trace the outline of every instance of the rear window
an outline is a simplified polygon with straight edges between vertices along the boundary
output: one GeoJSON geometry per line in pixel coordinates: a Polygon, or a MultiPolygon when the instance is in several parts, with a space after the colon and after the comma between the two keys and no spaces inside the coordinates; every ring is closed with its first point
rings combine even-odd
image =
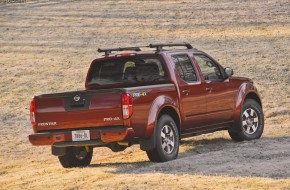
{"type": "Polygon", "coordinates": [[[163,81],[168,79],[163,65],[159,58],[155,57],[140,57],[134,56],[136,57],[122,57],[109,60],[100,61],[93,64],[89,72],[87,84],[89,85],[107,85],[127,83],[140,83],[158,81],[163,81]]]}

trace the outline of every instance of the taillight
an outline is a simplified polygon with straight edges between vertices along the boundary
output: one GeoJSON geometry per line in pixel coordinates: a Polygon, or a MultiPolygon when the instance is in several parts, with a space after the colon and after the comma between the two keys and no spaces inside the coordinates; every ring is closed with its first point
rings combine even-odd
{"type": "Polygon", "coordinates": [[[122,107],[123,115],[123,119],[127,119],[131,117],[133,112],[133,102],[132,97],[131,95],[127,93],[123,93],[122,96],[122,107]]]}
{"type": "Polygon", "coordinates": [[[31,124],[33,127],[36,126],[35,111],[36,107],[35,109],[35,99],[33,98],[30,103],[30,116],[31,124]]]}

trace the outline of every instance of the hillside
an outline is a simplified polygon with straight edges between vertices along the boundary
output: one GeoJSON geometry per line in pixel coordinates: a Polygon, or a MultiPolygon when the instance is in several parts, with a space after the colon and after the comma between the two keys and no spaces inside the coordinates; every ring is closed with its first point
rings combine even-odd
{"type": "Polygon", "coordinates": [[[0,4],[0,125],[0,189],[41,189],[45,188],[62,189],[85,189],[89,187],[109,189],[191,189],[195,188],[204,189],[285,189],[290,189],[290,52],[290,2],[286,0],[251,1],[239,0],[200,1],[196,0],[166,0],[162,1],[142,0],[125,0],[91,1],[87,0],[33,1],[28,0],[24,3],[12,4],[0,4]],[[233,143],[226,132],[219,132],[182,140],[180,157],[176,160],[166,163],[150,163],[145,153],[139,150],[139,146],[133,146],[120,153],[114,153],[105,148],[95,149],[92,164],[89,168],[62,169],[56,157],[52,156],[49,147],[34,147],[29,144],[27,137],[32,132],[29,120],[29,102],[34,95],[72,90],[83,89],[87,70],[92,60],[101,55],[95,50],[99,47],[113,47],[146,45],[150,43],[165,41],[185,41],[213,56],[224,66],[232,67],[236,76],[245,76],[253,79],[262,96],[265,115],[265,132],[261,139],[249,142],[233,143]]]}

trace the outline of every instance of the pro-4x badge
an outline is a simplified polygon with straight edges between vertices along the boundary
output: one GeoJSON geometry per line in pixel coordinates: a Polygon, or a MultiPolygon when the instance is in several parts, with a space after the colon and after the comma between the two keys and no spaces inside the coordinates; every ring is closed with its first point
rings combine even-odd
{"type": "Polygon", "coordinates": [[[144,96],[148,95],[147,94],[147,92],[145,91],[141,92],[137,92],[133,93],[133,98],[144,96]]]}

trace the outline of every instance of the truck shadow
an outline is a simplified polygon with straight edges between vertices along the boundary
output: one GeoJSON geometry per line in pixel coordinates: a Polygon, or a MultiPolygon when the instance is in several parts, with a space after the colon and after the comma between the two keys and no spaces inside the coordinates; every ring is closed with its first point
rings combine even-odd
{"type": "Polygon", "coordinates": [[[234,142],[229,139],[224,138],[204,139],[199,140],[195,138],[186,139],[181,141],[181,147],[187,147],[187,150],[179,154],[177,159],[169,162],[161,163],[154,163],[149,161],[109,163],[101,164],[94,164],[89,167],[112,167],[116,170],[108,172],[119,174],[135,174],[154,173],[175,174],[180,175],[184,174],[197,175],[215,175],[258,177],[267,177],[277,179],[290,178],[290,137],[281,137],[273,138],[267,137],[257,140],[238,142],[234,142]]]}

